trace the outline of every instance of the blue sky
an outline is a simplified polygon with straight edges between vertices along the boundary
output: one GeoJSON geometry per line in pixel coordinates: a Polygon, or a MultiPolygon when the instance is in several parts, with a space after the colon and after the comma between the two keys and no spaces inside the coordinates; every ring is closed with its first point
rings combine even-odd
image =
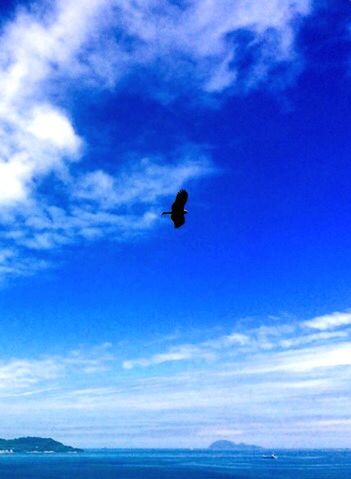
{"type": "Polygon", "coordinates": [[[0,311],[3,329],[0,338],[0,437],[41,434],[81,447],[203,447],[221,438],[273,447],[347,447],[350,435],[351,311],[351,195],[350,184],[351,4],[345,1],[280,0],[164,1],[71,0],[50,2],[1,2],[0,63],[0,277],[0,311]],[[187,225],[176,231],[160,212],[169,207],[181,186],[189,190],[187,225]]]}

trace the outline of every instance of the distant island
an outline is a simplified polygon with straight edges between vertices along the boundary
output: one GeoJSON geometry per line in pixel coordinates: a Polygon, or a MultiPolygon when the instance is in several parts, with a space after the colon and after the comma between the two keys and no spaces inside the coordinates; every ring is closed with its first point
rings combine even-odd
{"type": "Polygon", "coordinates": [[[214,442],[209,446],[209,449],[216,450],[221,450],[242,451],[246,451],[250,450],[251,451],[260,450],[264,449],[262,447],[254,445],[250,445],[242,443],[236,443],[226,440],[218,440],[214,442]]]}
{"type": "Polygon", "coordinates": [[[71,447],[63,444],[50,438],[32,437],[20,437],[22,438],[10,439],[0,439],[0,454],[23,453],[73,453],[82,452],[81,449],[71,447]]]}

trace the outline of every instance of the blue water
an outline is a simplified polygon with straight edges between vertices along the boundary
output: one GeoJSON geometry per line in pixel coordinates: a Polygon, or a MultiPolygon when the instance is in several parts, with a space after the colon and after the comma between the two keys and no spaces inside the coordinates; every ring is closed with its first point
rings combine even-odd
{"type": "Polygon", "coordinates": [[[265,459],[259,454],[208,451],[164,450],[123,450],[105,451],[99,450],[73,455],[16,455],[0,456],[0,479],[167,479],[251,479],[255,478],[304,479],[351,479],[351,451],[324,451],[320,450],[308,451],[274,451],[279,456],[277,460],[265,459]]]}

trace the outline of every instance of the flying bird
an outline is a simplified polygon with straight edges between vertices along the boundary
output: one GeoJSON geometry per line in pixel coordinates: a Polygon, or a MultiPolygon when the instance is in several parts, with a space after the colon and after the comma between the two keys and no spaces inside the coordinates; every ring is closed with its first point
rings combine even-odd
{"type": "Polygon", "coordinates": [[[173,221],[175,229],[181,227],[185,222],[185,214],[189,213],[184,208],[188,198],[188,194],[186,190],[182,189],[178,193],[174,202],[172,205],[172,210],[163,212],[162,215],[171,215],[171,220],[173,221]]]}

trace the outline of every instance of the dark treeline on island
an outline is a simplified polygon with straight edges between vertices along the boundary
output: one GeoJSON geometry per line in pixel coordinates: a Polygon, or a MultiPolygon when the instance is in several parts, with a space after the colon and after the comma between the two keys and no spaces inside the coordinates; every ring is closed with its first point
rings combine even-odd
{"type": "Polygon", "coordinates": [[[212,443],[209,447],[209,449],[215,450],[246,451],[251,451],[262,450],[263,448],[259,446],[253,445],[249,445],[242,443],[236,443],[226,440],[219,440],[212,443]]]}
{"type": "Polygon", "coordinates": [[[22,438],[10,439],[0,439],[0,453],[4,454],[5,453],[11,454],[12,453],[61,453],[72,452],[70,453],[82,452],[81,449],[71,447],[63,444],[50,438],[32,437],[20,437],[22,438]]]}

